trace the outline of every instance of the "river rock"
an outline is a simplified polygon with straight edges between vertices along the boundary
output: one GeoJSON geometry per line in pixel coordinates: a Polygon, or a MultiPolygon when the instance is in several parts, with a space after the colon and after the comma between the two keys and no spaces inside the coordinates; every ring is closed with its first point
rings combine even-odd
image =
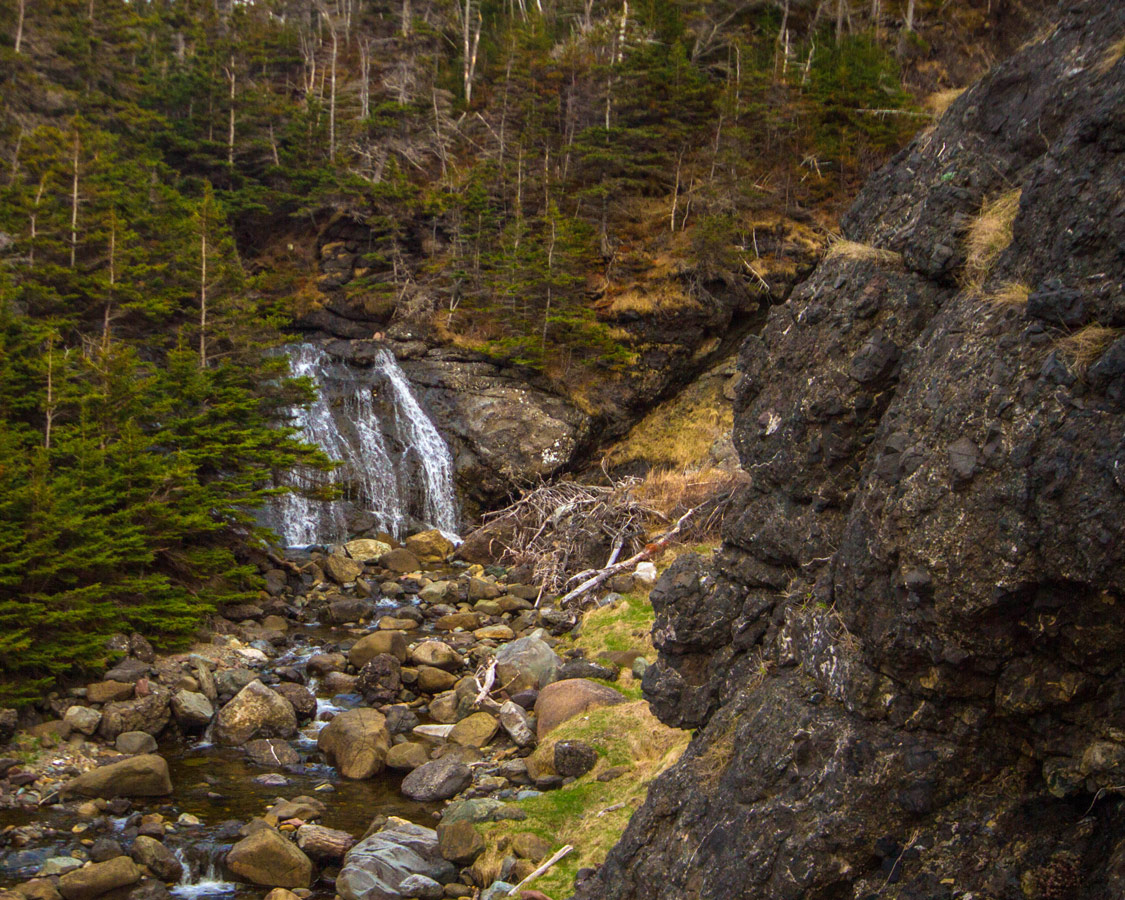
{"type": "Polygon", "coordinates": [[[317,798],[306,795],[300,795],[294,798],[281,800],[268,810],[268,814],[282,822],[290,819],[313,820],[322,817],[327,809],[326,804],[317,798]]]}
{"type": "Polygon", "coordinates": [[[138,835],[134,840],[130,855],[138,864],[146,866],[152,873],[165,882],[176,882],[181,878],[183,871],[183,866],[173,853],[158,840],[144,835],[138,835]]]}
{"type": "Polygon", "coordinates": [[[356,689],[369,703],[378,704],[393,702],[397,697],[402,685],[401,676],[401,665],[397,657],[383,652],[369,660],[360,671],[356,685],[356,689]]]}
{"type": "Polygon", "coordinates": [[[410,772],[403,780],[401,788],[403,794],[414,800],[425,802],[449,799],[467,787],[472,781],[471,770],[462,761],[450,755],[427,762],[410,772]]]}
{"type": "Polygon", "coordinates": [[[257,674],[251,669],[240,667],[222,669],[215,673],[214,678],[217,695],[226,695],[232,697],[258,678],[257,674]]]}
{"type": "Polygon", "coordinates": [[[216,720],[214,732],[216,741],[238,747],[254,737],[292,737],[297,731],[297,721],[293,706],[281,695],[255,680],[242,689],[235,697],[220,710],[216,720]]]}
{"type": "Polygon", "coordinates": [[[130,731],[119,734],[115,742],[115,748],[123,754],[136,755],[154,753],[157,749],[157,743],[154,737],[146,732],[136,731],[130,731]]]}
{"type": "Polygon", "coordinates": [[[476,629],[472,634],[478,641],[493,641],[502,642],[512,640],[515,636],[511,627],[504,624],[495,624],[476,629]]]}
{"type": "Polygon", "coordinates": [[[381,830],[356,844],[347,854],[335,885],[337,893],[346,900],[401,900],[404,896],[399,889],[403,881],[411,875],[419,874],[443,884],[451,881],[457,873],[453,865],[441,857],[436,832],[392,816],[381,830]]]}
{"type": "Polygon", "coordinates": [[[256,739],[249,741],[243,746],[243,750],[252,761],[258,765],[265,767],[283,767],[299,764],[300,756],[287,741],[276,739],[256,739]]]}
{"type": "Polygon", "coordinates": [[[440,851],[443,857],[459,867],[470,866],[484,851],[486,847],[484,840],[475,827],[470,822],[463,821],[447,824],[443,822],[437,829],[440,851]]]}
{"type": "Polygon", "coordinates": [[[67,723],[72,731],[91,736],[97,729],[103,714],[97,710],[82,706],[70,706],[63,717],[63,721],[67,723]]]}
{"type": "Polygon", "coordinates": [[[63,875],[59,880],[58,889],[64,900],[92,900],[115,889],[135,884],[141,879],[142,873],[132,859],[126,856],[122,856],[100,863],[92,863],[82,868],[63,875]]]}
{"type": "Polygon", "coordinates": [[[596,679],[611,681],[615,681],[619,674],[619,669],[604,665],[594,661],[581,658],[577,658],[566,661],[559,670],[558,675],[559,680],[565,680],[577,678],[596,679]]]}
{"type": "Polygon", "coordinates": [[[522,820],[527,818],[527,811],[513,805],[491,798],[486,797],[455,801],[444,808],[442,815],[442,822],[448,824],[458,822],[481,823],[506,820],[522,820]]]}
{"type": "Polygon", "coordinates": [[[522,707],[512,701],[508,700],[503,703],[498,712],[499,721],[505,731],[517,746],[526,747],[533,745],[536,741],[536,735],[531,725],[530,718],[522,707]]]}
{"type": "Polygon", "coordinates": [[[347,667],[349,660],[343,653],[319,653],[311,655],[306,662],[306,670],[310,676],[321,676],[330,672],[344,671],[347,667]]]}
{"type": "Polygon", "coordinates": [[[533,634],[512,641],[501,646],[496,653],[497,683],[504,686],[510,695],[526,689],[541,689],[555,680],[562,661],[542,639],[533,634]]]}
{"type": "Polygon", "coordinates": [[[114,741],[119,734],[130,731],[143,731],[157,737],[171,719],[170,693],[162,688],[154,688],[152,693],[139,699],[109,703],[103,708],[101,720],[98,727],[98,734],[107,741],[114,741]]]}
{"type": "Polygon", "coordinates": [[[357,622],[369,615],[372,607],[369,602],[361,599],[351,598],[344,598],[329,603],[326,613],[327,620],[332,624],[342,624],[350,622],[357,622]]]}
{"type": "Polygon", "coordinates": [[[484,747],[495,735],[499,728],[499,722],[494,716],[486,712],[477,712],[466,717],[455,724],[449,735],[449,741],[459,745],[478,749],[484,747]]]}
{"type": "Polygon", "coordinates": [[[378,562],[380,566],[393,572],[404,574],[418,571],[422,566],[415,555],[404,548],[400,548],[391,551],[380,557],[378,562]]]}
{"type": "Polygon", "coordinates": [[[135,684],[141,680],[146,678],[152,673],[152,668],[148,663],[136,658],[127,658],[121,660],[105,673],[105,680],[135,684]]]}
{"type": "Polygon", "coordinates": [[[460,654],[453,648],[443,641],[431,640],[426,640],[413,647],[410,651],[410,660],[418,666],[429,666],[450,671],[463,667],[464,662],[460,654]]]}
{"type": "Polygon", "coordinates": [[[312,875],[312,864],[309,858],[292,842],[271,828],[261,828],[235,844],[227,854],[225,862],[227,867],[240,878],[261,885],[290,888],[309,888],[312,875]]]}
{"type": "Polygon", "coordinates": [[[441,900],[444,896],[444,888],[440,883],[426,876],[418,874],[413,874],[404,879],[399,886],[399,892],[404,897],[412,897],[418,900],[441,900]]]}
{"type": "Polygon", "coordinates": [[[382,771],[390,744],[390,737],[387,731],[385,717],[374,709],[352,709],[339,714],[320,731],[316,745],[325,755],[329,763],[337,768],[344,777],[352,779],[368,778],[382,771]]]}
{"type": "Polygon", "coordinates": [[[379,655],[386,654],[392,655],[401,663],[406,661],[408,657],[406,636],[405,632],[397,630],[383,630],[370,633],[356,642],[348,652],[348,661],[358,670],[362,669],[370,660],[379,655]]]}
{"type": "Polygon", "coordinates": [[[375,563],[384,555],[391,552],[393,548],[387,543],[372,539],[357,539],[348,542],[344,545],[344,549],[350,557],[362,563],[375,563]]]}
{"type": "Polygon", "coordinates": [[[342,859],[350,848],[356,843],[356,839],[346,832],[317,825],[306,824],[299,827],[297,831],[297,843],[300,849],[311,857],[319,859],[329,859],[338,860],[342,859]]]}
{"type": "Polygon", "coordinates": [[[285,888],[278,887],[271,890],[266,894],[264,900],[303,900],[300,896],[293,892],[285,888]]]}
{"type": "Polygon", "coordinates": [[[535,705],[537,720],[537,736],[540,741],[561,723],[587,710],[626,702],[626,698],[619,692],[607,686],[584,679],[570,679],[551,683],[541,690],[535,705]]]}
{"type": "Polygon", "coordinates": [[[298,722],[310,721],[317,713],[317,701],[315,695],[303,685],[285,682],[275,685],[270,688],[288,701],[293,708],[298,722]]]}
{"type": "Polygon", "coordinates": [[[385,713],[386,719],[386,727],[391,735],[408,733],[420,723],[418,715],[406,705],[395,705],[386,709],[385,713]]]}
{"type": "Polygon", "coordinates": [[[408,537],[404,543],[405,549],[409,551],[423,564],[435,564],[443,562],[451,556],[455,549],[455,545],[438,530],[429,530],[408,537]]]}
{"type": "Polygon", "coordinates": [[[469,631],[479,627],[483,618],[482,614],[474,612],[457,612],[440,616],[434,622],[434,628],[441,631],[455,631],[460,630],[469,631]]]}
{"type": "Polygon", "coordinates": [[[435,581],[423,587],[418,594],[419,600],[426,605],[433,605],[445,602],[450,593],[452,583],[448,581],[435,581]]]}
{"type": "Polygon", "coordinates": [[[180,690],[172,696],[171,703],[172,710],[178,724],[186,731],[197,731],[205,729],[210,722],[214,713],[213,706],[204,694],[185,690],[180,690]]]}
{"type": "Polygon", "coordinates": [[[334,554],[325,558],[322,562],[323,569],[330,578],[340,584],[353,583],[363,572],[363,564],[356,560],[340,555],[334,554]]]}
{"type": "Polygon", "coordinates": [[[93,703],[104,703],[128,700],[134,696],[135,684],[115,681],[104,681],[86,684],[86,699],[93,703]]]}
{"type": "Polygon", "coordinates": [[[160,755],[146,754],[132,757],[87,771],[67,783],[62,790],[63,795],[75,795],[105,798],[162,796],[170,794],[172,789],[167,762],[160,755]]]}
{"type": "Polygon", "coordinates": [[[429,750],[423,745],[416,742],[406,741],[390,747],[386,757],[386,766],[397,771],[411,771],[427,763],[430,759],[429,750]]]}
{"type": "Polygon", "coordinates": [[[453,688],[459,679],[450,672],[431,666],[424,665],[417,668],[417,689],[429,694],[436,694],[453,688]]]}

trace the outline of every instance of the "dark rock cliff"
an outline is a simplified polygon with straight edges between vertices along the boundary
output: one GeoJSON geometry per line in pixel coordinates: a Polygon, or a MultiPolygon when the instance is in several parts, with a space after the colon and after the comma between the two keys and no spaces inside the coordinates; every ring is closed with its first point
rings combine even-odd
{"type": "Polygon", "coordinates": [[[751,480],[716,558],[682,557],[653,590],[659,662],[645,673],[645,693],[664,722],[698,731],[680,763],[659,778],[604,866],[578,889],[578,898],[676,898],[1076,900],[1125,896],[1125,205],[1125,4],[1088,0],[1063,4],[1056,28],[960,96],[941,121],[873,178],[845,220],[846,238],[742,350],[734,436],[751,480]],[[966,248],[983,207],[1020,190],[1010,244],[965,288],[966,248]]]}

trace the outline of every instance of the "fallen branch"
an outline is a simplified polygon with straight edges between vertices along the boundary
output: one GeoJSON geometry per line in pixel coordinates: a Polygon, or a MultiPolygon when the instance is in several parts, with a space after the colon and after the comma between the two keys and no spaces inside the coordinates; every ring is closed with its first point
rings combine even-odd
{"type": "Polygon", "coordinates": [[[474,676],[474,680],[479,688],[474,702],[476,706],[490,709],[496,712],[501,705],[490,697],[496,677],[496,670],[497,664],[495,659],[492,659],[483,674],[483,682],[480,670],[474,676]]]}
{"type": "Polygon", "coordinates": [[[516,896],[522,888],[546,872],[559,861],[574,850],[573,846],[568,844],[558,851],[549,859],[526,877],[508,892],[507,896],[511,897],[516,896]]]}
{"type": "Polygon", "coordinates": [[[689,510],[680,517],[672,528],[660,535],[640,551],[622,562],[607,566],[562,597],[559,602],[559,607],[564,607],[569,603],[608,580],[615,575],[634,567],[639,563],[649,559],[669,546],[681,532],[687,523],[701,507],[697,506],[689,510]]]}

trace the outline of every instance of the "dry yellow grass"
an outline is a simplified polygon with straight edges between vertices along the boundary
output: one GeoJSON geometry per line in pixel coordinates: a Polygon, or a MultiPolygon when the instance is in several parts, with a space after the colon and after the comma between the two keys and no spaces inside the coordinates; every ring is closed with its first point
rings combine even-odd
{"type": "Polygon", "coordinates": [[[1094,324],[1086,326],[1074,334],[1062,339],[1059,344],[1063,351],[1071,360],[1077,369],[1083,373],[1106,352],[1109,347],[1125,330],[1094,324]]]}
{"type": "Polygon", "coordinates": [[[742,471],[733,472],[712,467],[702,468],[672,469],[655,469],[650,471],[635,490],[635,496],[644,503],[672,519],[697,506],[721,491],[728,490],[745,481],[747,477],[742,471]]]}
{"type": "Polygon", "coordinates": [[[836,238],[830,244],[826,255],[826,259],[844,259],[854,261],[868,261],[880,265],[892,267],[898,267],[902,265],[902,257],[899,253],[852,241],[841,238],[836,238]]]}
{"type": "Polygon", "coordinates": [[[1019,307],[1026,304],[1030,293],[1030,287],[1022,282],[1013,281],[1004,284],[994,291],[988,294],[985,298],[991,304],[1002,307],[1019,307]]]}
{"type": "Polygon", "coordinates": [[[1018,213],[1021,191],[1017,189],[1002,194],[985,203],[979,215],[969,228],[966,243],[966,260],[964,272],[964,284],[967,289],[977,290],[984,281],[999,256],[1011,244],[1013,223],[1018,213]]]}
{"type": "Polygon", "coordinates": [[[938,91],[931,94],[923,101],[923,108],[936,120],[941,118],[956,99],[962,95],[967,88],[963,87],[938,91]]]}
{"type": "Polygon", "coordinates": [[[1125,58],[1125,37],[1122,37],[1113,43],[1107,50],[1097,67],[1099,74],[1106,74],[1123,58],[1125,58]]]}

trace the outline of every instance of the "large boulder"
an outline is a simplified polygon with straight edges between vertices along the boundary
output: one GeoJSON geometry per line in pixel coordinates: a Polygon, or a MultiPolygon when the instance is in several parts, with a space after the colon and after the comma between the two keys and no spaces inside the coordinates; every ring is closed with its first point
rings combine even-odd
{"type": "Polygon", "coordinates": [[[273,829],[268,827],[258,829],[234,845],[227,854],[225,864],[238,877],[256,884],[273,887],[294,888],[309,888],[312,876],[312,863],[308,856],[292,842],[273,829]]]}
{"type": "Polygon", "coordinates": [[[59,879],[58,890],[64,900],[92,900],[116,889],[135,884],[143,877],[141,871],[133,860],[126,856],[120,856],[101,863],[93,863],[65,874],[59,879]]]}
{"type": "Polygon", "coordinates": [[[401,787],[403,794],[412,799],[424,802],[449,799],[467,787],[472,781],[471,769],[455,755],[451,754],[425,763],[412,771],[404,778],[401,787]]]}
{"type": "Polygon", "coordinates": [[[395,702],[402,685],[401,676],[401,665],[397,657],[390,654],[379,654],[368,661],[360,671],[356,684],[356,689],[368,703],[375,705],[395,702]]]}
{"type": "Polygon", "coordinates": [[[270,688],[289,702],[293,708],[298,722],[304,722],[313,719],[317,712],[317,700],[315,695],[303,685],[287,682],[283,682],[270,688]]]}
{"type": "Polygon", "coordinates": [[[354,582],[363,572],[363,562],[341,555],[334,554],[325,558],[322,562],[322,566],[326,574],[336,582],[342,584],[354,582]]]}
{"type": "Polygon", "coordinates": [[[255,737],[292,737],[297,731],[297,721],[293,706],[281,695],[256,680],[248,684],[229,702],[220,710],[215,722],[214,737],[220,743],[236,746],[243,744],[255,737]]]}
{"type": "Polygon", "coordinates": [[[534,634],[510,642],[500,647],[496,654],[497,681],[510,695],[526,689],[541,689],[555,680],[562,661],[544,641],[534,634]]]}
{"type": "Polygon", "coordinates": [[[386,654],[394,656],[400,663],[407,661],[407,645],[405,632],[396,630],[379,630],[366,635],[356,642],[348,652],[348,662],[358,670],[363,668],[370,660],[379,655],[386,654]]]}
{"type": "Polygon", "coordinates": [[[383,770],[390,745],[390,736],[386,728],[386,718],[374,709],[359,708],[345,711],[334,717],[318,734],[317,747],[324,753],[329,763],[337,768],[342,776],[351,779],[365,779],[377,774],[383,770]]]}
{"type": "Polygon", "coordinates": [[[404,548],[399,548],[384,554],[379,560],[379,565],[393,572],[404,574],[418,571],[421,567],[419,560],[414,554],[404,548]]]}
{"type": "Polygon", "coordinates": [[[556,727],[572,717],[591,709],[624,703],[626,699],[621,693],[607,686],[584,679],[570,679],[549,684],[541,690],[535,704],[537,720],[537,736],[540,741],[556,727]]]}
{"type": "Polygon", "coordinates": [[[373,563],[377,561],[384,555],[393,549],[390,545],[384,542],[372,539],[358,539],[347,542],[343,548],[351,558],[362,563],[373,563]]]}
{"type": "Polygon", "coordinates": [[[167,762],[160,756],[153,753],[131,757],[90,770],[78,776],[66,784],[62,790],[63,795],[76,795],[97,798],[165,796],[173,792],[167,762]]]}
{"type": "Polygon", "coordinates": [[[463,667],[464,661],[460,654],[445,642],[434,640],[424,640],[410,650],[410,659],[413,664],[420,666],[429,666],[450,671],[463,667]]]}
{"type": "Polygon", "coordinates": [[[160,841],[145,835],[138,835],[134,840],[130,855],[138,864],[146,866],[152,873],[165,882],[176,882],[181,878],[183,871],[183,866],[173,853],[160,841]]]}
{"type": "Polygon", "coordinates": [[[78,732],[85,735],[92,735],[97,729],[102,717],[102,712],[83,706],[71,706],[66,711],[62,720],[68,724],[72,732],[78,732]]]}
{"type": "Polygon", "coordinates": [[[455,866],[441,857],[436,831],[397,818],[393,816],[382,829],[354,846],[347,854],[335,884],[336,891],[345,900],[404,900],[399,888],[405,879],[414,874],[422,875],[443,884],[452,882],[456,874],[455,866]]]}
{"type": "Polygon", "coordinates": [[[478,749],[484,747],[495,735],[501,726],[496,717],[487,712],[476,712],[462,719],[455,724],[449,735],[448,740],[452,743],[478,749]]]}

